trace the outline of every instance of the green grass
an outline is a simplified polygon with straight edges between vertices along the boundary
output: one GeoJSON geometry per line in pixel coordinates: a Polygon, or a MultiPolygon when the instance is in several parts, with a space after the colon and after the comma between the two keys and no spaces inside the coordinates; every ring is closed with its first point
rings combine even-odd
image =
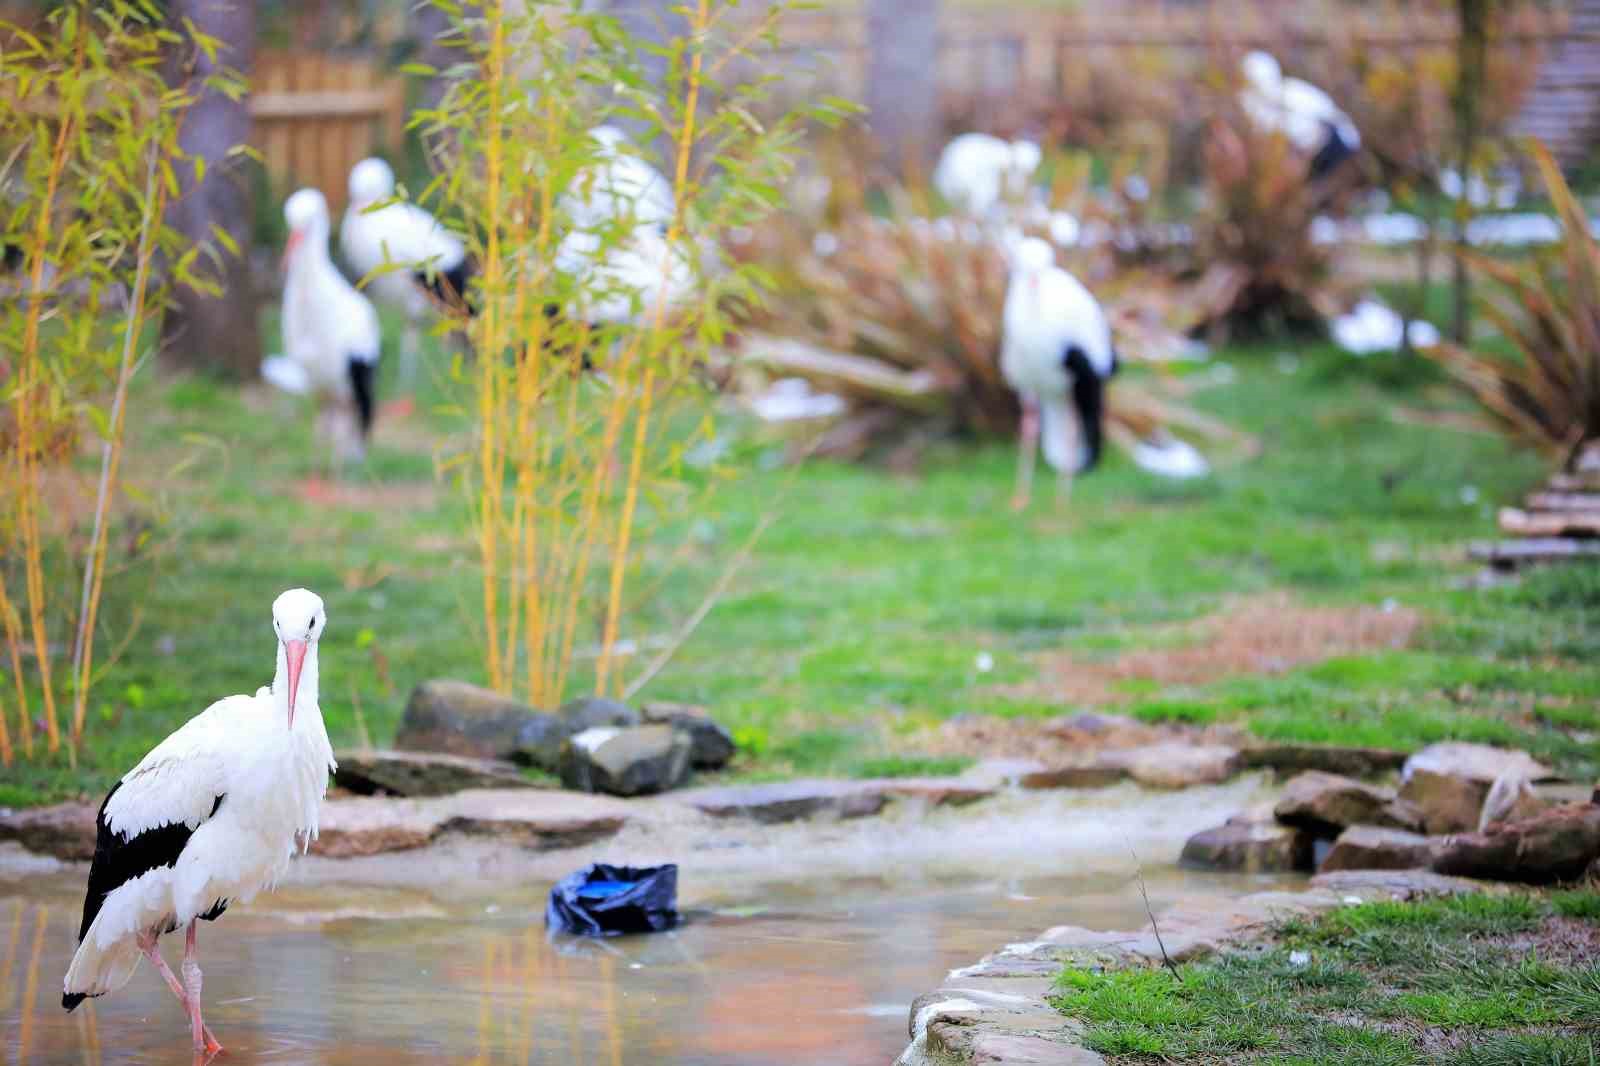
{"type": "Polygon", "coordinates": [[[1541,957],[1539,944],[1561,939],[1562,930],[1553,923],[1571,894],[1552,898],[1468,896],[1411,903],[1370,903],[1284,924],[1265,945],[1171,972],[1155,968],[1104,971],[1067,967],[1058,975],[1053,1004],[1086,1025],[1086,1044],[1115,1063],[1162,1061],[1271,1064],[1405,1066],[1441,1061],[1437,1047],[1451,1047],[1450,1063],[1594,1063],[1594,1029],[1600,1020],[1599,971],[1585,960],[1541,957]],[[1514,938],[1538,933],[1534,948],[1514,938]]]}
{"type": "MultiPolygon", "coordinates": [[[[1522,745],[1576,775],[1599,773],[1593,742],[1600,694],[1600,571],[1565,570],[1512,589],[1462,589],[1461,544],[1492,531],[1492,503],[1515,500],[1543,474],[1542,463],[1493,437],[1436,429],[1394,411],[1459,408],[1463,401],[1431,372],[1390,359],[1355,360],[1318,345],[1285,362],[1272,346],[1219,351],[1238,379],[1196,393],[1197,405],[1259,436],[1261,455],[1192,485],[1156,480],[1115,454],[1059,508],[1047,483],[1026,515],[1007,509],[1014,451],[1006,440],[936,444],[914,478],[860,465],[813,462],[794,479],[770,528],[730,589],[643,696],[702,703],[734,731],[742,752],[734,772],[753,778],[937,767],[920,737],[955,714],[1054,715],[1080,708],[1045,691],[1017,689],[1039,675],[1039,654],[1069,652],[1088,661],[1173,642],[1171,623],[1198,619],[1238,598],[1283,591],[1309,604],[1372,605],[1392,598],[1428,619],[1413,647],[1185,687],[1136,678],[1118,687],[1133,713],[1148,720],[1240,723],[1262,737],[1407,747],[1449,737],[1522,745]]],[[[129,473],[144,532],[119,528],[116,544],[142,546],[108,585],[100,647],[109,657],[91,700],[88,745],[76,770],[61,759],[39,759],[9,772],[5,801],[24,804],[99,792],[164,734],[220,696],[263,685],[272,667],[266,607],[281,588],[303,583],[326,597],[331,623],[322,648],[323,708],[336,744],[391,738],[410,687],[431,676],[480,680],[475,559],[465,503],[435,472],[436,458],[462,439],[448,395],[425,383],[410,421],[383,427],[367,464],[347,477],[378,502],[358,507],[315,507],[293,491],[325,461],[303,404],[198,378],[142,379],[134,395],[129,473]]],[[[668,540],[647,543],[634,589],[656,589],[625,619],[624,636],[661,640],[695,609],[736,548],[788,485],[780,438],[728,414],[721,437],[745,473],[708,493],[687,553],[668,540]]],[[[71,575],[56,571],[57,588],[75,589],[71,575]]],[[[571,692],[588,683],[584,660],[571,692]]]]}

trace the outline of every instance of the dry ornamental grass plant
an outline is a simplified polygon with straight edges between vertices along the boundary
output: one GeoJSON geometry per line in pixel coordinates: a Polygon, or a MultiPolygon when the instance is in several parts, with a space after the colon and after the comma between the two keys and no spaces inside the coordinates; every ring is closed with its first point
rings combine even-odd
{"type": "MultiPolygon", "coordinates": [[[[219,43],[186,26],[174,29],[154,0],[68,0],[31,28],[0,23],[0,237],[16,265],[0,281],[9,290],[0,313],[0,615],[13,705],[0,694],[0,761],[13,759],[12,719],[23,755],[36,755],[34,706],[41,707],[45,752],[74,754],[83,734],[101,621],[98,616],[113,522],[127,503],[120,475],[130,381],[149,357],[147,329],[173,283],[208,286],[200,275],[205,248],[185,244],[163,221],[164,208],[178,195],[180,169],[203,173],[204,160],[184,155],[176,137],[194,94],[167,84],[161,71],[171,52],[198,49],[214,55],[219,43]],[[72,468],[81,448],[98,442],[98,469],[90,479],[72,468]],[[72,649],[65,677],[56,659],[61,647],[72,649]],[[64,693],[70,699],[70,716],[64,723],[58,705],[64,693]]],[[[242,84],[230,77],[215,82],[229,92],[242,92],[242,84]]]]}
{"type": "MultiPolygon", "coordinates": [[[[723,264],[709,251],[718,233],[753,224],[779,202],[802,114],[757,120],[778,85],[778,75],[749,74],[776,44],[783,3],[751,16],[728,0],[702,0],[670,11],[658,45],[631,38],[616,18],[592,13],[578,0],[461,3],[435,1],[451,18],[457,61],[443,72],[413,66],[412,73],[449,79],[443,102],[414,120],[433,149],[438,176],[419,196],[466,237],[479,274],[468,298],[477,311],[464,325],[474,358],[457,360],[451,376],[474,436],[470,448],[443,461],[471,498],[482,582],[481,618],[486,675],[492,687],[542,705],[557,704],[574,681],[581,625],[597,621],[600,637],[592,687],[599,696],[626,690],[617,664],[627,585],[650,533],[691,511],[704,478],[686,468],[690,451],[714,449],[709,393],[698,376],[707,350],[724,336],[724,303],[757,298],[760,270],[723,264]],[[626,128],[631,136],[608,145],[590,134],[604,123],[626,128]],[[638,187],[615,177],[647,163],[661,170],[638,187]]],[[[807,113],[825,120],[842,104],[825,100],[807,113]]]]}
{"type": "Polygon", "coordinates": [[[1571,191],[1549,151],[1536,143],[1531,149],[1547,193],[1560,215],[1564,235],[1557,251],[1537,259],[1531,269],[1481,255],[1472,255],[1468,262],[1498,286],[1500,300],[1488,302],[1482,311],[1515,349],[1510,356],[1442,344],[1427,351],[1476,397],[1507,434],[1573,465],[1589,444],[1600,439],[1600,249],[1591,233],[1587,212],[1571,191]]]}

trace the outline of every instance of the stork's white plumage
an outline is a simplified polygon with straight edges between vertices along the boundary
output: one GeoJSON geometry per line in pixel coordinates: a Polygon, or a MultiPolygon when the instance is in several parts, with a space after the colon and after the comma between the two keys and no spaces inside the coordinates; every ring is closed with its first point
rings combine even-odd
{"type": "Polygon", "coordinates": [[[246,902],[282,878],[296,849],[303,850],[317,837],[319,809],[335,762],[318,703],[318,642],[327,625],[323,601],[306,589],[292,589],[273,603],[273,627],[278,641],[276,672],[271,686],[216,702],[160,743],[113,787],[98,813],[96,850],[89,877],[78,946],[63,983],[63,1007],[71,1011],[85,998],[111,992],[129,981],[142,956],[153,964],[186,1009],[196,1049],[211,1052],[221,1049],[201,1018],[201,973],[196,955],[196,922],[216,920],[231,902],[246,902]],[[158,953],[158,937],[183,928],[186,941],[181,983],[158,953]]]}
{"type": "Polygon", "coordinates": [[[983,133],[968,133],[955,138],[943,149],[934,173],[934,183],[944,200],[954,208],[979,217],[988,216],[1003,200],[1021,198],[1042,159],[1041,147],[1031,141],[1021,140],[1011,142],[983,133]]]}
{"type": "Polygon", "coordinates": [[[595,161],[579,170],[562,201],[562,207],[569,221],[579,230],[598,231],[618,224],[625,229],[646,227],[664,231],[674,219],[676,203],[671,183],[657,170],[632,150],[625,135],[613,126],[598,126],[590,132],[597,145],[595,161]]]}
{"type": "Polygon", "coordinates": [[[1011,252],[1011,274],[1004,307],[1001,372],[1021,400],[1023,410],[1015,507],[1025,506],[1030,494],[1035,451],[1041,446],[1047,463],[1065,479],[1093,468],[1099,457],[1103,435],[1105,385],[1118,369],[1109,323],[1099,303],[1075,277],[1055,264],[1053,247],[1036,237],[1021,240],[1011,252]]]}
{"type": "Polygon", "coordinates": [[[402,343],[401,377],[409,382],[415,375],[419,323],[436,302],[463,307],[469,270],[466,247],[461,238],[445,229],[433,215],[419,206],[405,202],[383,203],[395,196],[395,173],[383,159],[373,157],[358,162],[349,175],[349,205],[342,220],[339,235],[340,249],[351,268],[367,280],[363,288],[380,302],[404,312],[407,324],[402,343]]]}
{"type": "Polygon", "coordinates": [[[1246,56],[1241,65],[1246,83],[1239,96],[1240,105],[1254,124],[1263,131],[1281,133],[1297,151],[1311,158],[1310,173],[1313,178],[1323,177],[1359,149],[1361,142],[1359,130],[1345,112],[1321,89],[1299,78],[1284,77],[1277,60],[1266,52],[1254,51],[1246,56]]]}
{"type": "Polygon", "coordinates": [[[654,227],[638,227],[622,241],[607,243],[590,231],[575,230],[569,233],[557,250],[556,269],[579,281],[575,287],[578,305],[571,310],[590,325],[650,325],[658,308],[667,313],[687,299],[693,291],[694,270],[682,250],[674,247],[654,227]]]}
{"type": "Polygon", "coordinates": [[[340,419],[336,410],[333,429],[336,454],[359,459],[375,413],[376,371],[380,353],[381,337],[378,316],[371,302],[351,285],[333,263],[328,248],[330,223],[326,199],[316,189],[301,189],[286,200],[284,214],[290,231],[285,256],[287,276],[284,289],[282,324],[285,357],[303,369],[309,388],[355,418],[355,432],[350,432],[348,418],[340,419]]]}

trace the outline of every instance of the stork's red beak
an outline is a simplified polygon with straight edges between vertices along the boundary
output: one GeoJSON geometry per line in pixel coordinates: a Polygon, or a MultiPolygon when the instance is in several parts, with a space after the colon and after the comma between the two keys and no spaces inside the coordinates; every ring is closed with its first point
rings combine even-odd
{"type": "Polygon", "coordinates": [[[285,271],[303,239],[303,234],[298,230],[290,230],[283,255],[282,265],[285,271]]]}
{"type": "Polygon", "coordinates": [[[288,680],[287,706],[288,712],[288,726],[292,731],[299,682],[304,659],[307,649],[307,642],[303,640],[286,640],[284,644],[287,664],[288,680]]]}

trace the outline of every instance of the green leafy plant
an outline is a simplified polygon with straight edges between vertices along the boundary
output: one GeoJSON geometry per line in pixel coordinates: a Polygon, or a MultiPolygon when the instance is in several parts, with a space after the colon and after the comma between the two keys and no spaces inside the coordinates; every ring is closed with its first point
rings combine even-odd
{"type": "MultiPolygon", "coordinates": [[[[162,69],[171,52],[197,48],[213,55],[220,44],[187,25],[175,28],[155,0],[67,1],[30,26],[0,23],[0,234],[20,265],[0,283],[11,291],[0,310],[0,621],[9,662],[19,744],[25,756],[35,754],[33,701],[41,704],[45,751],[75,758],[95,677],[95,642],[115,511],[125,496],[121,473],[130,383],[149,355],[147,330],[173,284],[207,285],[197,270],[206,249],[185,244],[162,219],[185,167],[200,173],[205,161],[183,153],[177,132],[193,99],[190,87],[168,85],[162,69]],[[73,460],[99,445],[95,477],[76,476],[73,460]],[[55,659],[54,645],[72,648],[65,678],[55,659]],[[70,716],[62,722],[61,696],[70,699],[70,716]]],[[[0,762],[14,758],[6,707],[0,703],[0,762]]],[[[217,79],[229,92],[243,91],[237,79],[217,79]]]]}
{"type": "MultiPolygon", "coordinates": [[[[480,276],[468,298],[476,312],[463,326],[475,359],[458,361],[450,372],[473,443],[443,461],[471,499],[482,582],[481,611],[485,671],[490,685],[542,705],[557,703],[574,679],[580,625],[591,621],[599,631],[592,686],[598,695],[622,690],[618,650],[628,578],[649,532],[686,513],[697,496],[687,457],[713,445],[712,398],[698,372],[726,329],[725,302],[756,300],[762,277],[754,268],[722,265],[704,251],[720,232],[754,224],[778,204],[803,115],[788,111],[767,119],[779,75],[754,73],[773,47],[786,4],[773,5],[753,16],[729,0],[708,0],[664,10],[661,40],[653,43],[631,37],[618,20],[571,1],[437,3],[450,17],[457,60],[445,71],[413,65],[411,73],[448,81],[440,107],[417,113],[415,123],[432,152],[437,177],[419,194],[466,236],[480,276]],[[611,150],[659,166],[674,195],[673,215],[657,231],[626,218],[584,219],[575,209],[609,164],[611,150]],[[628,128],[629,142],[608,150],[589,132],[604,123],[628,128]]],[[[826,101],[805,114],[827,118],[837,105],[826,101]]]]}

